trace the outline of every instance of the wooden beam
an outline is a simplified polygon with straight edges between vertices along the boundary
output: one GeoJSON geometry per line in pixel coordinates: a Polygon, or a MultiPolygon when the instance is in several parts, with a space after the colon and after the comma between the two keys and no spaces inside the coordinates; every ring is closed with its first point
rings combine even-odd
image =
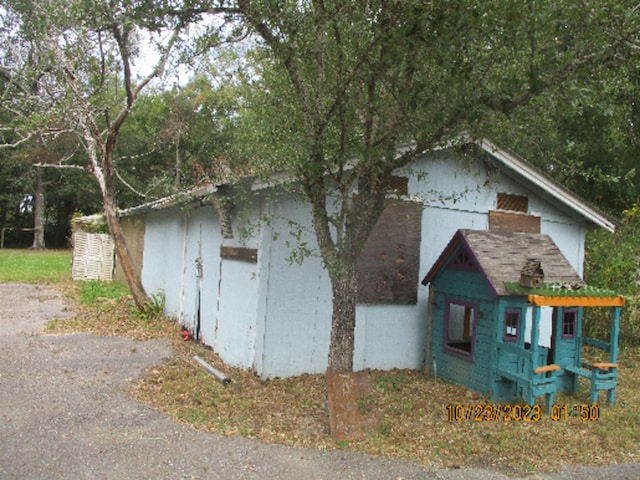
{"type": "Polygon", "coordinates": [[[425,355],[426,359],[424,372],[425,376],[429,377],[431,373],[431,364],[432,360],[431,355],[432,330],[433,318],[433,311],[435,307],[435,293],[434,288],[432,283],[429,287],[429,294],[427,319],[426,332],[426,342],[425,355]]]}
{"type": "Polygon", "coordinates": [[[223,259],[229,259],[248,262],[253,263],[257,263],[257,249],[246,248],[225,246],[220,246],[220,257],[223,259]]]}
{"type": "Polygon", "coordinates": [[[560,370],[560,366],[554,364],[550,364],[552,365],[541,366],[534,369],[534,373],[536,374],[541,373],[545,373],[560,370]]]}
{"type": "Polygon", "coordinates": [[[595,368],[600,369],[607,370],[613,368],[618,368],[619,365],[616,363],[605,362],[601,362],[599,363],[591,363],[590,365],[595,368]]]}
{"type": "Polygon", "coordinates": [[[529,215],[522,213],[515,213],[495,211],[489,211],[489,230],[495,232],[508,232],[541,233],[541,220],[539,216],[529,215]]]}
{"type": "Polygon", "coordinates": [[[548,296],[531,294],[533,295],[528,295],[528,302],[538,306],[567,307],[606,307],[623,306],[625,302],[625,298],[620,296],[612,297],[590,297],[568,296],[548,296]]]}

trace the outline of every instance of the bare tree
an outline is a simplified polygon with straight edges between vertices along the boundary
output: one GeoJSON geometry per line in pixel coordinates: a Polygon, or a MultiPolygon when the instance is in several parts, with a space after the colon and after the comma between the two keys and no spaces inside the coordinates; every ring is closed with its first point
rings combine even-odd
{"type": "Polygon", "coordinates": [[[5,80],[5,89],[2,95],[2,109],[11,123],[2,125],[3,145],[16,147],[37,138],[54,138],[65,132],[72,132],[83,147],[88,161],[87,168],[99,185],[106,222],[128,285],[138,308],[144,309],[149,298],[134,267],[118,216],[116,177],[113,154],[119,134],[140,93],[155,79],[161,76],[187,25],[193,21],[197,12],[178,4],[153,3],[136,7],[127,2],[37,0],[24,2],[10,0],[1,14],[3,22],[0,31],[9,45],[2,60],[0,72],[5,80]]]}

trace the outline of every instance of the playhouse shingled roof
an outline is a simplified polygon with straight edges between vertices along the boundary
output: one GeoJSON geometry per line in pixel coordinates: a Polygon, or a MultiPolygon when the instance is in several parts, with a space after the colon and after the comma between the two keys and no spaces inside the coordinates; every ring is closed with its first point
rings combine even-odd
{"type": "Polygon", "coordinates": [[[529,302],[537,305],[560,306],[622,306],[625,301],[624,297],[604,289],[587,286],[553,241],[549,235],[541,234],[461,229],[454,236],[421,283],[425,285],[432,281],[439,271],[447,265],[453,254],[460,246],[465,249],[472,264],[480,270],[487,280],[495,296],[511,295],[528,296],[529,302]],[[545,278],[543,284],[537,288],[524,287],[520,283],[520,276],[524,268],[530,265],[533,258],[539,263],[545,278]]]}
{"type": "Polygon", "coordinates": [[[522,233],[516,232],[495,232],[483,230],[476,230],[460,229],[454,236],[424,279],[423,284],[429,283],[439,270],[445,266],[451,255],[459,245],[466,249],[472,260],[486,277],[495,295],[507,295],[515,293],[506,285],[519,282],[522,269],[530,259],[538,260],[543,271],[545,284],[549,283],[576,286],[583,286],[584,282],[553,241],[550,236],[543,234],[522,233]]]}

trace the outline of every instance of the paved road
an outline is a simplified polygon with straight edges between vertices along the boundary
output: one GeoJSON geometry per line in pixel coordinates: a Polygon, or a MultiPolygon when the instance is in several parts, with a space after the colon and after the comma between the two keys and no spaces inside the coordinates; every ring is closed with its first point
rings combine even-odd
{"type": "MultiPolygon", "coordinates": [[[[103,337],[82,334],[59,336],[35,334],[48,318],[64,314],[62,299],[54,292],[32,286],[0,285],[0,480],[43,479],[79,480],[84,479],[284,479],[326,480],[341,479],[430,479],[453,480],[471,479],[502,480],[507,478],[497,473],[483,470],[429,470],[408,462],[379,459],[347,452],[326,452],[267,444],[240,438],[228,438],[197,431],[171,421],[167,416],[132,401],[123,390],[148,367],[161,362],[171,354],[168,344],[162,341],[136,342],[121,338],[103,337]]],[[[565,470],[554,475],[530,477],[543,480],[570,479],[640,479],[640,470],[636,464],[595,469],[565,470]]]]}

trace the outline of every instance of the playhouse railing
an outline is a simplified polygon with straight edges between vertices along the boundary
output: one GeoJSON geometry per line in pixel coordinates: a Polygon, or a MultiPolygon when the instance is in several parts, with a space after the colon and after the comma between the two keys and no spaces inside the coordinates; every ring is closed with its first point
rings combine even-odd
{"type": "Polygon", "coordinates": [[[528,405],[533,405],[538,396],[546,395],[547,409],[551,409],[557,389],[557,377],[560,367],[556,365],[540,365],[540,358],[535,359],[534,355],[539,356],[538,350],[529,350],[517,345],[497,342],[497,356],[498,360],[497,375],[515,383],[516,395],[524,399],[528,405]]]}
{"type": "Polygon", "coordinates": [[[590,404],[596,403],[598,398],[598,394],[601,389],[607,391],[607,403],[612,405],[615,401],[615,395],[617,384],[617,371],[618,367],[617,358],[617,341],[614,343],[608,343],[598,339],[588,338],[583,338],[582,343],[609,353],[609,362],[588,362],[582,361],[579,366],[568,366],[564,368],[574,375],[574,380],[573,391],[577,391],[578,378],[582,377],[590,380],[590,404]]]}

